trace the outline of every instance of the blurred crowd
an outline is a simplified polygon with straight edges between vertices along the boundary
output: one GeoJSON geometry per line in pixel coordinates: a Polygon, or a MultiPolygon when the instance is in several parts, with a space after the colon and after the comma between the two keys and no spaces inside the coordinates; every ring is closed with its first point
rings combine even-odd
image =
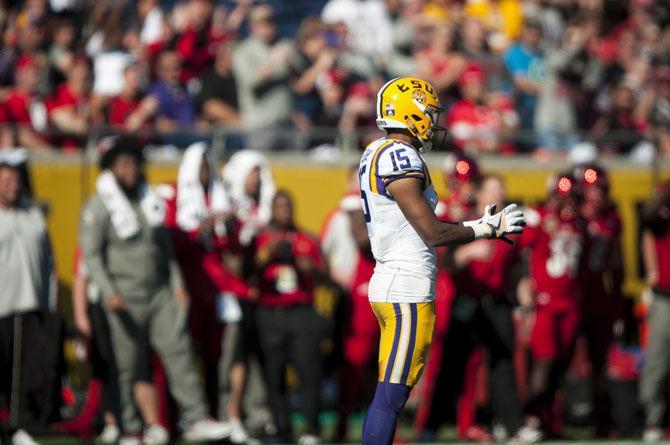
{"type": "MultiPolygon", "coordinates": [[[[0,431],[3,443],[34,445],[33,435],[66,434],[96,439],[100,444],[162,445],[178,435],[189,441],[215,441],[320,444],[325,411],[338,413],[328,440],[342,442],[356,440],[356,416],[365,407],[376,382],[379,329],[366,292],[374,266],[359,192],[357,167],[350,169],[341,199],[325,221],[318,238],[295,223],[293,196],[276,188],[267,159],[260,151],[238,150],[219,171],[207,143],[192,143],[184,153],[175,183],[150,186],[145,179],[141,140],[114,136],[101,140],[100,171],[93,195],[82,208],[71,298],[57,304],[56,273],[42,209],[31,200],[23,150],[0,154],[0,388],[0,431]],[[296,423],[293,412],[302,412],[302,422],[296,423]]],[[[670,361],[670,262],[670,188],[662,186],[642,210],[642,251],[648,286],[641,304],[622,294],[623,268],[620,241],[622,226],[615,203],[609,197],[610,180],[607,170],[589,160],[549,179],[545,200],[526,209],[527,228],[512,244],[484,241],[438,251],[436,329],[425,372],[408,406],[413,426],[402,430],[406,440],[441,441],[443,425],[454,424],[459,439],[477,442],[508,441],[531,443],[539,439],[562,437],[565,425],[591,425],[594,438],[644,437],[649,443],[664,439],[665,387],[670,361]]],[[[463,221],[481,214],[486,205],[505,206],[505,180],[481,170],[475,159],[459,153],[446,160],[441,170],[448,192],[435,211],[443,221],[463,221]]]]}
{"type": "Polygon", "coordinates": [[[33,149],[75,150],[84,146],[91,131],[158,133],[169,144],[185,147],[198,135],[224,126],[236,134],[225,139],[229,147],[268,150],[304,149],[337,143],[347,134],[364,141],[374,132],[374,93],[388,78],[416,74],[434,84],[447,108],[441,122],[450,131],[449,148],[476,153],[536,152],[540,155],[566,152],[582,141],[594,144],[602,153],[629,154],[642,162],[670,152],[670,6],[663,0],[302,0],[296,2],[237,0],[129,1],[31,0],[3,3],[0,12],[2,35],[0,57],[0,146],[21,146],[33,149]],[[317,130],[324,128],[337,129],[339,136],[317,130]]]}

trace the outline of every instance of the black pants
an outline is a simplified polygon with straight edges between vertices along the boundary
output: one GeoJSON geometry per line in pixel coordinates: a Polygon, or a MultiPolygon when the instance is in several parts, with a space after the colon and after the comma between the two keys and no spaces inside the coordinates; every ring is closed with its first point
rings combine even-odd
{"type": "Polygon", "coordinates": [[[0,407],[9,408],[11,398],[11,394],[13,370],[13,350],[15,317],[11,315],[0,317],[0,407]]]}
{"type": "Polygon", "coordinates": [[[9,423],[1,426],[2,435],[6,438],[9,433],[19,428],[25,429],[34,434],[42,434],[48,431],[48,425],[53,422],[59,420],[60,394],[61,379],[64,369],[62,349],[63,338],[62,321],[59,316],[35,311],[15,314],[0,318],[0,404],[9,409],[9,423]]]}
{"type": "MultiPolygon", "coordinates": [[[[11,315],[0,317],[0,407],[5,408],[9,410],[10,406],[13,372],[13,355],[14,327],[15,317],[11,315]]],[[[11,432],[10,423],[3,420],[0,424],[0,443],[7,444],[11,443],[10,434],[11,432]]]]}
{"type": "Polygon", "coordinates": [[[289,418],[289,410],[285,382],[285,369],[290,360],[295,367],[299,377],[302,406],[306,420],[308,434],[319,434],[318,416],[320,409],[320,393],[322,370],[322,358],[319,346],[322,335],[322,325],[318,316],[311,305],[301,305],[284,308],[276,308],[258,307],[256,316],[260,342],[264,359],[270,407],[281,439],[291,441],[291,430],[289,418]]]}
{"type": "Polygon", "coordinates": [[[523,424],[522,409],[520,404],[513,365],[513,354],[515,347],[515,335],[510,303],[503,297],[495,298],[490,297],[478,298],[461,295],[455,299],[452,309],[452,317],[447,335],[440,374],[434,392],[433,407],[427,425],[431,430],[437,431],[444,419],[444,411],[441,407],[453,405],[461,394],[466,363],[474,348],[481,343],[485,348],[490,366],[489,377],[489,392],[491,405],[494,416],[504,425],[510,434],[514,434],[523,424]]]}
{"type": "MultiPolygon", "coordinates": [[[[109,411],[120,423],[121,415],[121,410],[119,396],[120,391],[118,383],[118,371],[115,364],[114,355],[111,344],[109,328],[103,308],[100,303],[94,303],[88,305],[88,311],[93,331],[90,356],[89,359],[92,365],[93,377],[98,379],[102,382],[101,405],[101,412],[109,411]]],[[[151,381],[151,373],[149,369],[148,373],[143,374],[144,379],[141,381],[151,381]]]]}

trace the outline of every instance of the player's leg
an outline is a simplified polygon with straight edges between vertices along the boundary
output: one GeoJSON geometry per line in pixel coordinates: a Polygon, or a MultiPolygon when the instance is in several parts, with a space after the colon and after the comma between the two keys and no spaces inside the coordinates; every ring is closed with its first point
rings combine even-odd
{"type": "Polygon", "coordinates": [[[513,355],[515,348],[515,334],[510,305],[506,301],[500,300],[481,306],[484,315],[480,329],[482,338],[488,352],[490,369],[489,378],[490,398],[494,414],[505,427],[510,435],[514,435],[523,425],[522,411],[517,389],[515,371],[513,365],[513,355]]]}
{"type": "Polygon", "coordinates": [[[535,417],[542,422],[542,427],[547,427],[548,420],[552,402],[551,398],[552,374],[558,353],[558,330],[556,314],[550,307],[541,306],[536,309],[534,328],[531,335],[530,348],[533,361],[529,381],[527,410],[530,415],[535,417]]]}
{"type": "MultiPolygon", "coordinates": [[[[592,422],[594,429],[594,437],[607,437],[610,425],[608,388],[608,384],[605,369],[607,354],[612,337],[612,319],[607,310],[603,313],[598,314],[595,308],[586,306],[583,312],[584,321],[580,331],[585,340],[588,359],[591,365],[591,374],[590,381],[593,393],[592,398],[593,409],[592,414],[592,422]]],[[[598,303],[604,300],[598,297],[598,303]]],[[[606,308],[606,302],[601,307],[606,308]]]]}
{"type": "Polygon", "coordinates": [[[378,383],[373,400],[368,410],[363,428],[363,445],[387,445],[392,443],[396,427],[398,415],[408,399],[411,389],[418,380],[423,369],[426,354],[431,341],[435,318],[434,303],[372,303],[373,309],[378,319],[381,330],[379,369],[378,383]]]}
{"type": "Polygon", "coordinates": [[[549,419],[548,417],[547,432],[555,437],[561,437],[561,433],[565,422],[565,412],[563,400],[557,399],[556,394],[563,383],[568,370],[573,360],[575,353],[581,318],[579,306],[574,305],[563,308],[557,315],[557,328],[558,352],[554,366],[549,380],[548,399],[551,403],[548,407],[549,419]]]}

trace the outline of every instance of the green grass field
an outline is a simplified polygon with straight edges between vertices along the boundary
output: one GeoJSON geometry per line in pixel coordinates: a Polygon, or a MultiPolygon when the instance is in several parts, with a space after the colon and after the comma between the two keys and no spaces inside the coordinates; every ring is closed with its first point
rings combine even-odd
{"type": "MultiPolygon", "coordinates": [[[[595,444],[635,445],[644,443],[640,440],[594,440],[589,437],[589,428],[573,428],[567,427],[564,432],[568,440],[553,441],[542,442],[559,445],[580,444],[588,445],[595,444]]],[[[327,412],[321,415],[322,431],[322,437],[325,444],[331,443],[334,437],[337,417],[335,413],[327,412]]],[[[36,438],[41,445],[77,445],[83,443],[94,443],[94,441],[83,441],[76,438],[60,436],[47,436],[36,438]]],[[[352,416],[349,434],[350,443],[360,443],[360,436],[363,414],[352,416]]],[[[463,444],[473,445],[473,442],[461,442],[457,441],[454,428],[446,427],[439,431],[439,440],[434,443],[463,444]]],[[[404,424],[399,428],[397,443],[402,444],[410,444],[415,442],[405,439],[413,437],[410,425],[404,424]]],[[[300,415],[293,415],[294,428],[298,432],[302,430],[303,420],[300,415]]],[[[183,441],[176,441],[180,445],[191,445],[190,443],[183,441]]]]}

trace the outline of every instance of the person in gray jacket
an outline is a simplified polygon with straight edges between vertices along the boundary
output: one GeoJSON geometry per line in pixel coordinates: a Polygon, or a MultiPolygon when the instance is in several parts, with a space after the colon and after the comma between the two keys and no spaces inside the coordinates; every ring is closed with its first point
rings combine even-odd
{"type": "MultiPolygon", "coordinates": [[[[142,177],[143,158],[140,145],[130,138],[119,137],[106,144],[111,147],[101,156],[101,173],[96,182],[96,194],[85,204],[80,223],[80,240],[84,261],[91,279],[101,293],[110,330],[111,342],[118,373],[122,414],[122,428],[127,442],[137,441],[143,425],[133,399],[134,374],[149,360],[148,345],[158,352],[167,373],[170,391],[178,404],[187,427],[183,437],[190,441],[219,440],[228,436],[230,427],[226,424],[208,418],[203,392],[195,369],[191,341],[186,329],[189,296],[184,289],[182,277],[175,259],[167,230],[163,224],[163,202],[142,177]]],[[[151,429],[162,428],[157,425],[146,425],[145,438],[158,436],[151,429]]]]}
{"type": "MultiPolygon", "coordinates": [[[[25,154],[18,151],[0,150],[0,407],[8,410],[8,416],[0,421],[0,443],[11,443],[15,445],[37,445],[34,439],[23,428],[27,425],[36,426],[38,411],[48,409],[51,403],[44,387],[40,386],[42,400],[37,411],[31,401],[38,395],[31,376],[53,367],[52,354],[39,349],[38,345],[57,350],[56,342],[44,337],[49,335],[49,330],[43,328],[48,324],[45,315],[55,313],[57,286],[52,250],[43,210],[22,194],[21,171],[25,163],[25,154]],[[32,368],[28,368],[26,363],[31,364],[32,368]]],[[[56,373],[46,373],[48,380],[53,383],[56,373]]]]}
{"type": "Polygon", "coordinates": [[[249,14],[249,25],[250,35],[239,44],[234,53],[232,66],[235,77],[242,121],[247,133],[247,147],[255,150],[264,151],[280,149],[297,149],[298,139],[285,129],[291,126],[292,106],[291,92],[289,86],[289,75],[288,62],[295,49],[289,40],[277,39],[276,25],[273,8],[268,4],[261,3],[252,7],[249,14]]]}

